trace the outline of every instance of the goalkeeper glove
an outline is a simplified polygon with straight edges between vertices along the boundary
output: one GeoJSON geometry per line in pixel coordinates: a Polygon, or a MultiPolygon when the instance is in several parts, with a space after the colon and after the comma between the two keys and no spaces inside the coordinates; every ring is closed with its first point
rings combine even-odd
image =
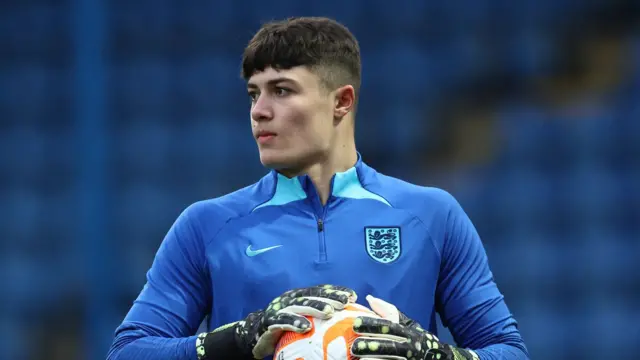
{"type": "Polygon", "coordinates": [[[394,360],[407,359],[430,360],[479,360],[478,355],[473,351],[459,348],[446,344],[441,343],[436,336],[424,330],[419,324],[402,313],[393,305],[371,296],[367,296],[370,307],[383,318],[359,317],[354,320],[353,330],[360,336],[352,343],[351,354],[362,359],[385,359],[394,360]]]}
{"type": "Polygon", "coordinates": [[[274,353],[276,345],[284,331],[292,331],[298,333],[304,333],[311,330],[312,324],[305,316],[326,319],[330,318],[336,310],[343,310],[346,304],[355,302],[357,298],[356,292],[348,288],[330,285],[320,285],[311,287],[291,290],[274,299],[265,310],[260,310],[249,314],[244,320],[225,325],[211,332],[198,335],[196,342],[198,360],[212,360],[235,359],[240,360],[261,359],[274,353]]]}

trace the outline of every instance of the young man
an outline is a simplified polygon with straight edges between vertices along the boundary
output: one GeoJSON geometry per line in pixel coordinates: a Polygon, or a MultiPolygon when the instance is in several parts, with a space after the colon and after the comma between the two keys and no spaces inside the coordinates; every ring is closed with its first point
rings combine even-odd
{"type": "Polygon", "coordinates": [[[343,25],[325,18],[296,18],[264,25],[246,47],[241,65],[251,101],[251,123],[262,163],[273,171],[253,185],[216,199],[199,202],[187,208],[170,228],[147,275],[147,283],[117,332],[108,360],[183,360],[258,359],[271,356],[282,330],[308,332],[310,324],[302,314],[325,318],[366,294],[369,305],[385,319],[361,318],[355,330],[363,335],[350,350],[356,357],[384,359],[528,359],[528,354],[514,321],[492,277],[482,243],[470,220],[453,197],[443,190],[417,186],[380,174],[363,162],[356,150],[354,135],[355,110],[360,86],[360,52],[356,39],[343,25]],[[461,348],[443,344],[434,337],[437,311],[461,348]],[[210,332],[194,336],[206,315],[210,332]]]}

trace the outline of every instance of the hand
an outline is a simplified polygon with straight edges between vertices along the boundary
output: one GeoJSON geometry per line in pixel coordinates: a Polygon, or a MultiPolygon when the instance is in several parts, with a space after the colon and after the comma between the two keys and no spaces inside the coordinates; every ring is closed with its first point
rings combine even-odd
{"type": "Polygon", "coordinates": [[[478,360],[478,356],[473,351],[457,348],[450,345],[441,343],[436,336],[426,331],[417,323],[402,313],[393,305],[371,296],[366,296],[371,308],[383,318],[361,317],[355,319],[353,329],[360,337],[355,340],[351,348],[352,355],[358,357],[362,360],[371,359],[390,359],[397,360],[402,359],[437,360],[478,360]]]}
{"type": "Polygon", "coordinates": [[[344,309],[345,305],[351,302],[355,302],[357,298],[355,291],[342,287],[330,285],[322,285],[313,287],[290,290],[273,300],[265,310],[252,313],[243,321],[239,323],[236,329],[241,343],[247,347],[251,348],[255,358],[260,359],[273,354],[277,343],[284,331],[291,331],[303,334],[311,329],[312,323],[304,316],[309,316],[322,319],[329,319],[335,311],[344,309]]]}
{"type": "MultiPolygon", "coordinates": [[[[224,326],[211,332],[199,335],[196,345],[198,350],[198,360],[207,360],[207,353],[215,355],[217,360],[222,349],[235,353],[229,357],[235,359],[261,359],[274,353],[276,345],[284,331],[291,331],[299,333],[305,333],[311,329],[311,323],[305,316],[326,319],[331,317],[336,310],[341,310],[349,303],[354,303],[358,299],[354,290],[344,287],[329,285],[321,285],[291,290],[272,300],[266,309],[251,313],[244,320],[224,326]],[[222,335],[218,335],[219,331],[229,334],[232,328],[237,351],[229,351],[229,345],[221,345],[222,335]]],[[[228,342],[228,335],[224,340],[228,342]]]]}

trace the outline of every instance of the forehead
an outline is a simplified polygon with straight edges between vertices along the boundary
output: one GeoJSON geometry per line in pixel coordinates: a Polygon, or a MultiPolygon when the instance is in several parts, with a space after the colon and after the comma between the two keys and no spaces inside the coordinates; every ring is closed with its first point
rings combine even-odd
{"type": "Polygon", "coordinates": [[[278,82],[290,82],[304,86],[315,86],[318,82],[318,76],[312,72],[309,68],[302,66],[299,66],[288,69],[280,69],[278,70],[271,67],[264,68],[264,71],[256,72],[248,79],[247,84],[251,87],[255,86],[257,87],[261,87],[278,82]]]}

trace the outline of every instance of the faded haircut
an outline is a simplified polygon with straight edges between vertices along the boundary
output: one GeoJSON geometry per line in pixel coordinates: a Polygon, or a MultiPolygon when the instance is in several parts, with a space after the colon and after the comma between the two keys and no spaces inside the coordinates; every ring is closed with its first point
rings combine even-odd
{"type": "Polygon", "coordinates": [[[343,25],[332,19],[321,17],[296,17],[264,24],[250,41],[243,53],[241,76],[247,81],[254,73],[264,71],[268,66],[277,70],[288,69],[299,66],[305,66],[318,76],[323,86],[330,90],[346,85],[352,85],[356,93],[356,99],[359,93],[361,78],[361,62],[359,45],[354,35],[343,25]]]}

